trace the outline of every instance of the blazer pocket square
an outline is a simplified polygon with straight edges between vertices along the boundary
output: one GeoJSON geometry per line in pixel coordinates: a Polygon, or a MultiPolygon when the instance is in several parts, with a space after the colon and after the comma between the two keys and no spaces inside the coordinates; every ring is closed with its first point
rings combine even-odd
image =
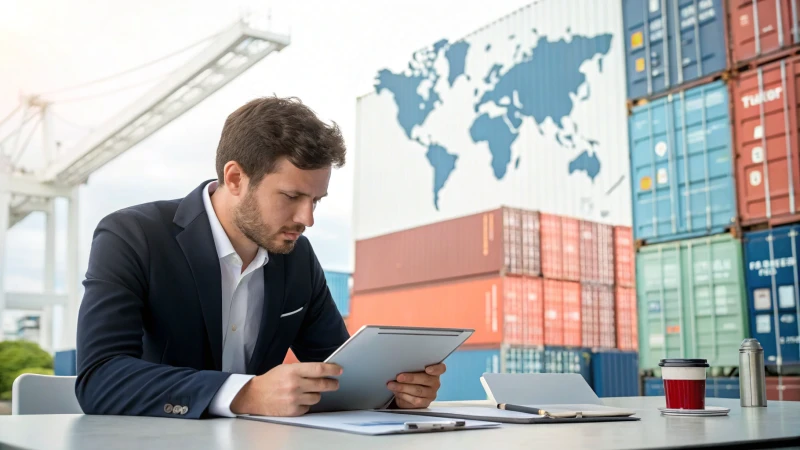
{"type": "Polygon", "coordinates": [[[294,311],[289,312],[281,315],[280,318],[284,318],[290,316],[291,316],[300,312],[304,309],[304,307],[300,307],[300,308],[294,311]]]}

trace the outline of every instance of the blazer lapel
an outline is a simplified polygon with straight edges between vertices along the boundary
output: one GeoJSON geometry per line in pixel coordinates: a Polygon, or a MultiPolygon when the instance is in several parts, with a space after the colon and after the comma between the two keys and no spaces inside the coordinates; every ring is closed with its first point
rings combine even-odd
{"type": "Polygon", "coordinates": [[[254,374],[260,369],[266,357],[278,327],[281,312],[285,303],[284,275],[284,255],[270,253],[268,262],[264,269],[264,289],[265,295],[261,321],[257,341],[253,353],[247,366],[247,373],[254,374]]]}
{"type": "Polygon", "coordinates": [[[174,219],[175,223],[184,228],[176,237],[191,269],[197,291],[214,362],[214,367],[217,371],[222,369],[222,334],[221,299],[222,291],[220,266],[209,222],[205,210],[202,197],[206,182],[196,189],[180,203],[174,219]]]}

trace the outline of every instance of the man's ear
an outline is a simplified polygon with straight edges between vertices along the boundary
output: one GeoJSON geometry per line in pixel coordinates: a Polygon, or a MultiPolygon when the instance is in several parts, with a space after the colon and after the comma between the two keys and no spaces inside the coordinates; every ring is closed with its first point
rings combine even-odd
{"type": "Polygon", "coordinates": [[[249,179],[240,166],[236,161],[230,161],[225,164],[223,171],[224,183],[225,188],[234,196],[240,196],[246,191],[249,179]]]}

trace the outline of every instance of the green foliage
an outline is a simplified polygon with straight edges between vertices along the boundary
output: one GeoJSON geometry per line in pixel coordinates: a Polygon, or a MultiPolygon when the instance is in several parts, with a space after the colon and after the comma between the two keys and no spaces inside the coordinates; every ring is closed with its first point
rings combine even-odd
{"type": "Polygon", "coordinates": [[[11,393],[11,389],[14,379],[22,373],[28,373],[53,374],[53,359],[51,355],[40,348],[36,343],[25,341],[4,341],[0,343],[0,400],[6,400],[10,399],[11,393]]]}

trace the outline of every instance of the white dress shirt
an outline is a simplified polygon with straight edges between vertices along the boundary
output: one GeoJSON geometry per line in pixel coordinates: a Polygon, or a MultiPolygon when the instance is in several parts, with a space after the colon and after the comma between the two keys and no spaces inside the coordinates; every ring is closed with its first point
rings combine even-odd
{"type": "Polygon", "coordinates": [[[268,252],[263,248],[259,248],[253,261],[242,272],[242,260],[233,247],[216,214],[211,201],[211,196],[218,186],[217,180],[208,184],[204,192],[204,202],[220,264],[221,280],[222,331],[223,335],[222,371],[232,373],[212,399],[209,411],[212,415],[230,417],[235,417],[230,408],[231,403],[240,390],[254,375],[245,375],[247,365],[250,360],[257,340],[262,316],[264,295],[264,278],[262,268],[268,263],[268,252]]]}

